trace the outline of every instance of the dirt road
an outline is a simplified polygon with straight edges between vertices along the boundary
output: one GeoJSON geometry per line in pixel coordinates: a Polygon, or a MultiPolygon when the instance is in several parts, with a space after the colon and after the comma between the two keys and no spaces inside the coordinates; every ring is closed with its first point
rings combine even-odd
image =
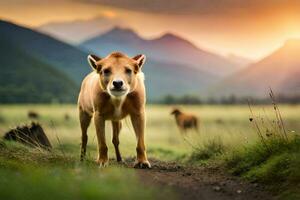
{"type": "MultiPolygon", "coordinates": [[[[261,200],[277,199],[266,191],[265,192],[263,187],[257,184],[245,182],[236,177],[227,174],[222,170],[216,167],[192,167],[182,166],[175,163],[165,162],[155,160],[151,160],[152,165],[152,169],[148,170],[144,169],[136,169],[136,171],[139,176],[142,183],[148,185],[154,185],[164,189],[169,189],[173,190],[179,199],[190,200],[261,200]]],[[[170,198],[162,196],[161,199],[168,199],[170,198]]]]}

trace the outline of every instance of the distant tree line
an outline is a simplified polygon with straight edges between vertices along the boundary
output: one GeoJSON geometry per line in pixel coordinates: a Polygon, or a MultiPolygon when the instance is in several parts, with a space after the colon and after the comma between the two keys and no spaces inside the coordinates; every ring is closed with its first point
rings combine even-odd
{"type": "MultiPolygon", "coordinates": [[[[242,97],[237,97],[234,95],[232,95],[225,97],[218,98],[214,97],[210,97],[201,99],[199,96],[193,95],[173,96],[175,95],[167,95],[162,98],[158,100],[154,101],[149,100],[149,103],[163,104],[170,105],[180,104],[184,105],[186,104],[190,105],[201,104],[218,104],[227,105],[242,104],[246,104],[250,101],[251,102],[255,102],[255,104],[266,104],[270,103],[270,98],[264,98],[242,97]]],[[[276,102],[279,103],[296,104],[300,103],[300,94],[298,95],[291,96],[281,95],[277,95],[276,98],[276,102]]]]}
{"type": "Polygon", "coordinates": [[[161,99],[162,100],[157,101],[157,103],[168,104],[201,104],[203,103],[199,97],[190,95],[185,95],[178,97],[171,95],[166,95],[166,96],[161,99]]]}

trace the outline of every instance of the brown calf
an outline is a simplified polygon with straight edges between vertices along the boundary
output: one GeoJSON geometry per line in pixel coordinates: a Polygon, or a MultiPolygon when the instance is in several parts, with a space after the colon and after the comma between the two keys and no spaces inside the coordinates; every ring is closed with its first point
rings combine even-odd
{"type": "Polygon", "coordinates": [[[78,101],[79,115],[82,133],[81,158],[82,160],[86,153],[86,148],[88,137],[87,130],[93,116],[98,142],[98,157],[97,161],[100,166],[106,166],[108,163],[108,150],[105,138],[105,122],[109,119],[112,123],[113,133],[113,137],[112,141],[114,145],[117,161],[123,161],[119,149],[119,135],[121,128],[121,120],[129,115],[137,138],[137,157],[135,167],[147,168],[151,167],[146,155],[144,139],[145,119],[145,94],[144,77],[141,69],[145,61],[145,55],[138,55],[132,58],[118,52],[115,52],[102,59],[94,55],[88,55],[88,62],[95,71],[86,76],[82,83],[78,101]]]}
{"type": "Polygon", "coordinates": [[[28,111],[27,116],[29,117],[27,118],[34,119],[38,119],[40,117],[38,113],[34,111],[28,111]]]}
{"type": "Polygon", "coordinates": [[[197,117],[191,114],[188,114],[184,113],[178,109],[176,108],[177,109],[172,109],[174,110],[170,113],[175,116],[175,119],[178,127],[181,133],[186,133],[187,129],[195,129],[198,133],[198,121],[197,117]]]}

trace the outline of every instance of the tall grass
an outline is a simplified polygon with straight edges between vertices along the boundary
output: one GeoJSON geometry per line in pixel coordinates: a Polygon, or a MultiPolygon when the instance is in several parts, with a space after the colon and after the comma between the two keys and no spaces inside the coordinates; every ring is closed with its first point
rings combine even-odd
{"type": "Polygon", "coordinates": [[[249,118],[250,122],[255,126],[256,132],[261,141],[261,142],[265,147],[271,153],[273,149],[269,147],[267,141],[266,141],[268,138],[280,140],[283,142],[288,142],[289,139],[287,133],[281,113],[277,104],[276,103],[274,94],[272,90],[270,88],[270,91],[269,95],[271,99],[273,107],[275,118],[274,120],[270,120],[267,116],[265,118],[261,117],[257,117],[255,116],[250,103],[248,100],[249,111],[250,109],[251,117],[249,118]]]}
{"type": "Polygon", "coordinates": [[[266,117],[256,116],[253,111],[249,102],[250,113],[251,113],[250,121],[253,125],[260,140],[253,144],[245,146],[242,148],[229,153],[225,156],[225,164],[231,173],[242,176],[253,182],[260,182],[269,186],[269,188],[278,193],[282,199],[288,198],[289,199],[300,199],[300,193],[300,136],[295,132],[288,132],[285,127],[284,121],[279,108],[276,103],[273,91],[270,89],[270,97],[272,101],[274,117],[273,121],[266,117]]]}
{"type": "Polygon", "coordinates": [[[229,172],[235,175],[243,177],[253,182],[257,182],[265,184],[272,190],[278,193],[282,199],[300,199],[300,137],[296,131],[288,131],[272,90],[270,88],[271,108],[273,116],[267,115],[265,109],[263,109],[263,114],[255,112],[251,103],[248,103],[249,113],[249,123],[251,126],[246,131],[255,133],[257,140],[248,141],[245,143],[241,142],[234,145],[228,145],[219,137],[215,137],[205,142],[202,142],[195,146],[189,145],[193,147],[193,151],[190,157],[189,161],[200,163],[209,163],[220,164],[226,167],[229,172]],[[250,130],[252,125],[253,130],[250,130]]]}

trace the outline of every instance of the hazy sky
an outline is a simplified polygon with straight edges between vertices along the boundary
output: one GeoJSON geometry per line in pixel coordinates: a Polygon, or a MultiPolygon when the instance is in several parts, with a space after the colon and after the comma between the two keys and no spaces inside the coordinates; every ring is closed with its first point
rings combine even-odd
{"type": "Polygon", "coordinates": [[[155,37],[169,31],[182,36],[190,40],[200,47],[224,55],[231,53],[255,59],[261,58],[280,46],[287,38],[300,38],[300,1],[278,0],[206,0],[174,0],[172,1],[154,0],[49,0],[0,0],[0,18],[10,20],[28,26],[33,27],[55,21],[69,21],[79,19],[90,19],[98,16],[102,16],[108,19],[120,19],[126,22],[127,25],[137,31],[140,35],[148,38],[155,37]]]}

